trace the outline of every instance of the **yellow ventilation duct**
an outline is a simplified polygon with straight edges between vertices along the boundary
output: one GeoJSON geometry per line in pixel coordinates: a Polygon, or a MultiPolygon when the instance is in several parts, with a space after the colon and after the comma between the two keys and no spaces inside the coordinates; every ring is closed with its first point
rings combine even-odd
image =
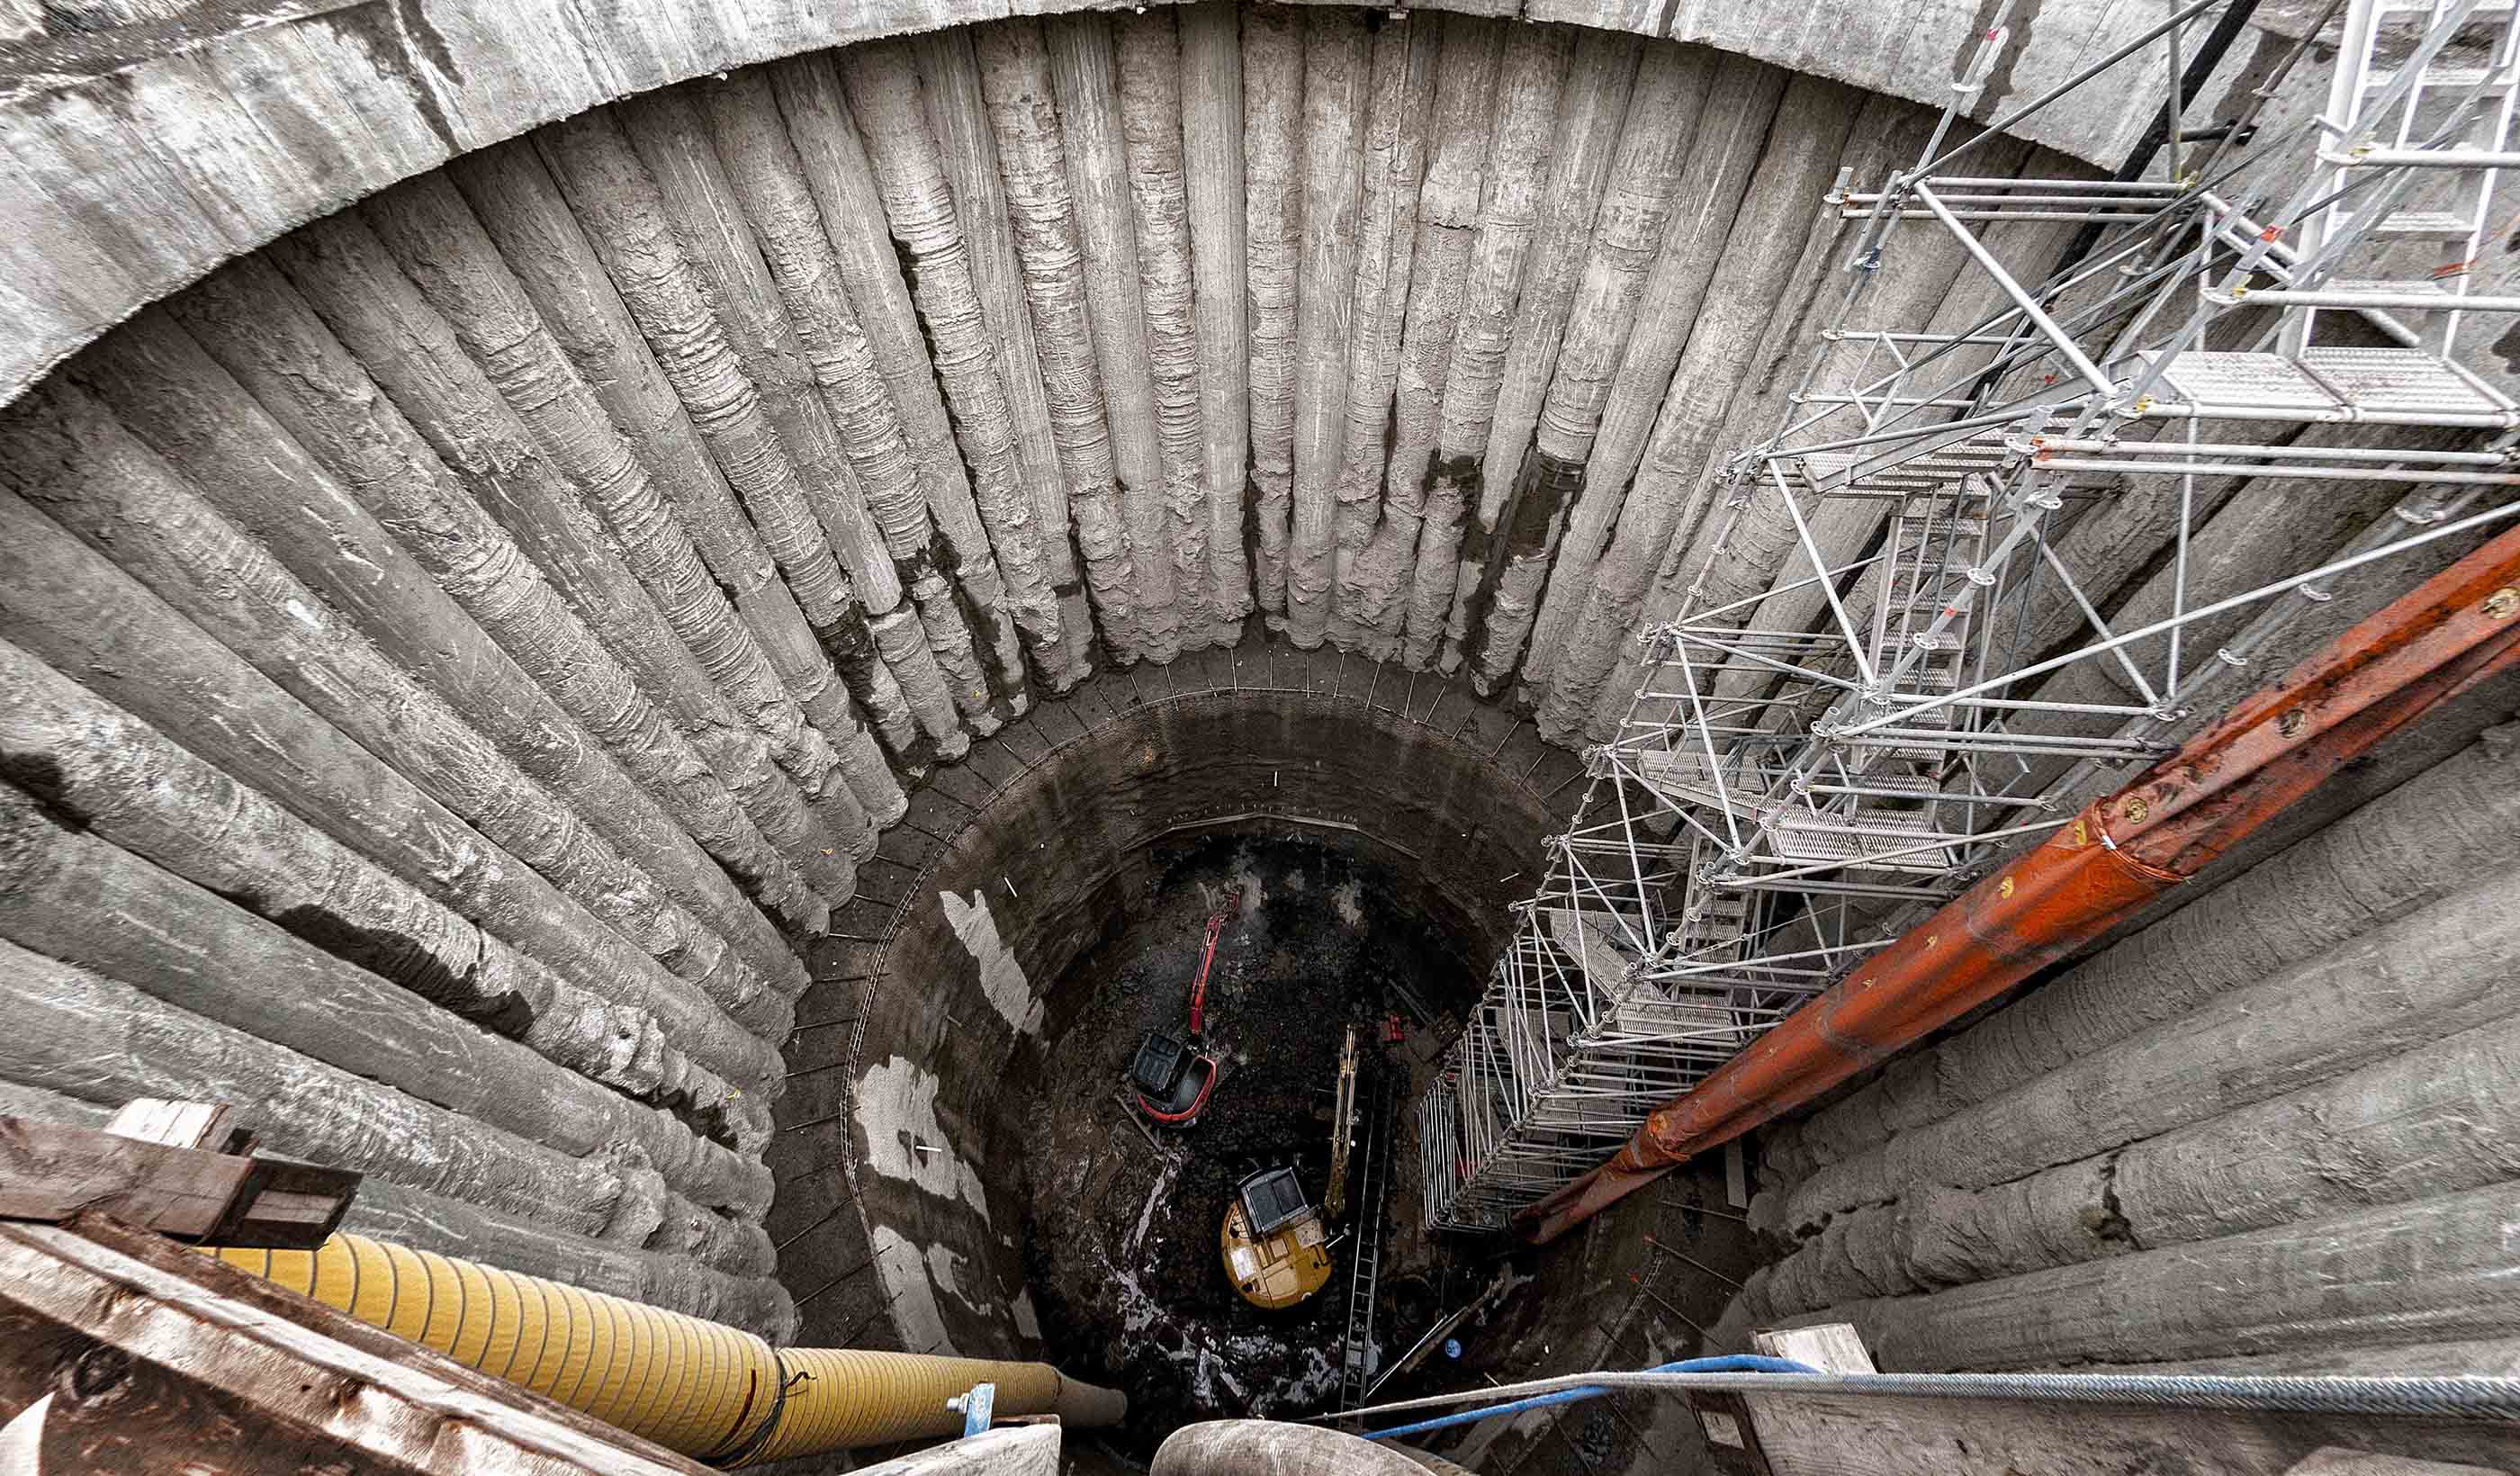
{"type": "Polygon", "coordinates": [[[1109,1425],[1123,1417],[1127,1400],[1117,1392],[1068,1379],[1047,1364],[832,1349],[775,1350],[756,1334],[631,1301],[341,1232],[314,1251],[216,1249],[222,1261],[672,1450],[720,1465],[751,1464],[853,1447],[959,1435],[964,1419],[944,1403],[984,1381],[996,1385],[995,1409],[1000,1415],[1056,1414],[1072,1426],[1109,1425]]]}

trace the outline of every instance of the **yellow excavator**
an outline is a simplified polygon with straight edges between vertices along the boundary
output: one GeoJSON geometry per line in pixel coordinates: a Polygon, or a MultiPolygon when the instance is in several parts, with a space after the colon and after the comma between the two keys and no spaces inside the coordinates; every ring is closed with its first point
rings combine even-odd
{"type": "Polygon", "coordinates": [[[1270,1311],[1295,1306],[1322,1289],[1331,1272],[1325,1226],[1319,1213],[1307,1202],[1297,1175],[1290,1166],[1260,1171],[1242,1181],[1225,1216],[1219,1238],[1228,1276],[1245,1301],[1270,1311]]]}
{"type": "MultiPolygon", "coordinates": [[[[1228,1277],[1246,1301],[1271,1311],[1298,1305],[1319,1291],[1332,1273],[1325,1216],[1308,1202],[1294,1168],[1282,1167],[1257,1172],[1241,1182],[1220,1227],[1220,1246],[1228,1277]]],[[[1342,1216],[1360,1063],[1360,1031],[1351,1024],[1344,1039],[1331,1130],[1331,1164],[1326,1199],[1330,1220],[1342,1216]]]]}

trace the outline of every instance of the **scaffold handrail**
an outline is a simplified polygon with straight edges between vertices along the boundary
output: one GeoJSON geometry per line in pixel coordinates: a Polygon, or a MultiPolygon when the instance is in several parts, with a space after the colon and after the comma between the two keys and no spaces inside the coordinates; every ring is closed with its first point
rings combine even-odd
{"type": "MultiPolygon", "coordinates": [[[[2000,14],[1960,70],[1952,104],[1914,164],[1874,183],[1841,175],[1820,206],[1822,228],[1860,220],[1839,301],[1771,429],[1709,470],[1709,554],[1642,631],[1639,676],[1611,740],[1586,750],[1587,783],[1470,1019],[1417,1112],[1427,1225],[1492,1230],[1594,1166],[1602,1149],[2029,840],[2068,823],[2079,794],[2108,769],[2158,757],[2223,684],[2347,575],[2520,517],[2520,404],[2446,356],[2459,313],[2520,312],[2520,299],[2388,281],[2364,261],[2418,177],[2490,180],[2510,143],[2520,63],[2510,10],[2444,0],[2393,71],[2373,68],[2374,0],[2351,0],[2330,109],[2280,138],[2355,157],[2284,182],[2279,204],[2247,197],[2237,146],[2274,90],[2248,91],[2208,148],[2182,150],[2182,87],[2171,88],[2155,173],[2125,179],[1992,178],[1953,170],[1987,137],[2114,67],[2149,57],[2182,78],[2182,33],[2222,2],[2199,0],[1974,137],[1945,146],[2005,40],[2000,14]],[[2201,585],[2191,538],[2203,520],[2272,486],[2357,488],[2408,487],[2395,509],[2310,568],[2230,589],[2201,585]],[[1917,232],[1931,233],[1997,305],[1951,331],[1878,318],[1872,288],[1917,232]],[[2125,514],[2162,529],[2169,554],[2154,603],[2116,607],[2072,533],[2082,519],[2125,514]],[[1790,529],[1781,563],[1753,595],[1712,578],[1743,516],[1790,529]],[[2016,271],[1986,226],[2031,219],[2079,221],[2088,233],[2045,270],[2016,271]],[[2435,75],[2451,32],[2469,22],[2497,26],[2484,67],[2435,75]],[[2342,306],[2373,325],[2384,344],[2337,343],[2312,330],[2342,306]],[[2354,443],[2268,435],[2262,423],[2352,427],[2354,443]],[[2490,444],[2444,445],[2442,430],[2477,430],[2490,444]],[[2239,623],[2205,654],[2196,633],[2239,623]]],[[[2448,240],[2474,216],[2423,210],[2402,234],[2448,240]]],[[[2278,63],[2278,78],[2309,51],[2306,37],[2278,63]]]]}

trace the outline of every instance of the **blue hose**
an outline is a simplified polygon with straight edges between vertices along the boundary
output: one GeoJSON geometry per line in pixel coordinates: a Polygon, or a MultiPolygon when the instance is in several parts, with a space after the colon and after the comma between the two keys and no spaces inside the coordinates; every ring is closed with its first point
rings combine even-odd
{"type": "MultiPolygon", "coordinates": [[[[1366,1440],[1383,1440],[1413,1435],[1541,1408],[1592,1399],[1615,1392],[1604,1385],[1582,1385],[1505,1404],[1449,1414],[1412,1424],[1362,1434],[1366,1440]]],[[[1753,1355],[1729,1355],[1682,1361],[1659,1365],[1645,1371],[1664,1373],[1769,1372],[1815,1373],[1822,1371],[1796,1361],[1753,1355]]]]}

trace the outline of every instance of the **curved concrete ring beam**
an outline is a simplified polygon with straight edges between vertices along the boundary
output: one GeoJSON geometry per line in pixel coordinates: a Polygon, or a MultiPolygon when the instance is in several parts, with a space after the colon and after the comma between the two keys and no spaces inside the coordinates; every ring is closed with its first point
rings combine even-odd
{"type": "MultiPolygon", "coordinates": [[[[294,228],[457,157],[615,99],[799,53],[1008,17],[1096,8],[1079,0],[858,0],[819,6],[788,0],[721,0],[705,7],[655,0],[178,0],[121,25],[44,21],[24,7],[0,7],[0,220],[1,404],[136,309],[294,228]]],[[[1956,60],[1938,38],[1976,36],[1978,0],[1680,0],[1647,6],[1639,0],[1434,0],[1433,9],[1571,23],[1711,45],[1782,67],[1938,106],[1947,100],[1956,60]]],[[[2083,59],[2101,56],[2158,20],[2153,6],[2051,0],[2027,12],[1973,111],[1982,120],[2040,94],[2083,59]]],[[[2031,119],[2018,136],[2113,165],[2156,113],[2160,100],[2104,88],[2031,119]]]]}

